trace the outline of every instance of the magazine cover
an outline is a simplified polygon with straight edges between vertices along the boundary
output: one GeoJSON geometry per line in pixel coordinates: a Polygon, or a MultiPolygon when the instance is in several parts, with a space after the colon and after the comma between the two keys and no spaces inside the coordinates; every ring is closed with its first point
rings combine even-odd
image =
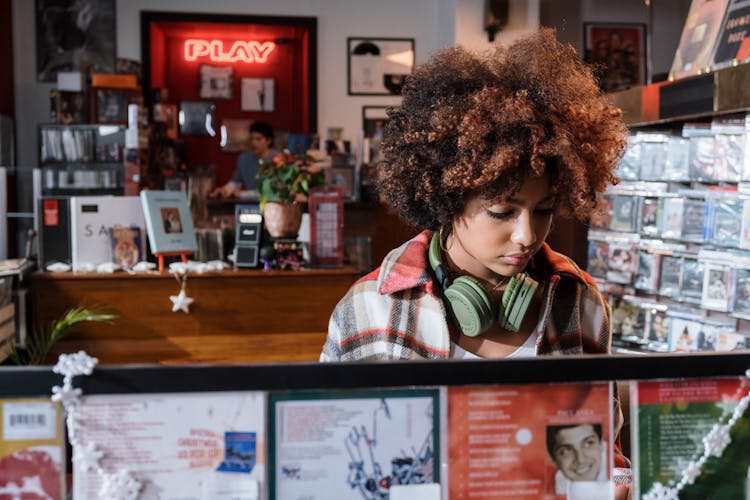
{"type": "Polygon", "coordinates": [[[669,73],[670,79],[678,79],[698,74],[711,67],[711,59],[718,34],[722,24],[727,6],[729,0],[693,0],[690,7],[680,38],[679,44],[669,73]]]}
{"type": "Polygon", "coordinates": [[[612,439],[612,389],[610,382],[532,385],[448,387],[448,454],[451,458],[449,477],[449,499],[491,498],[536,499],[565,499],[569,485],[585,481],[593,483],[599,498],[609,498],[613,462],[612,439]]]}
{"type": "MultiPolygon", "coordinates": [[[[139,498],[156,498],[190,500],[214,499],[221,500],[261,498],[265,474],[265,397],[263,392],[214,392],[175,394],[126,394],[85,396],[79,410],[81,421],[81,442],[88,446],[95,446],[105,454],[99,464],[111,474],[127,469],[144,485],[139,498]]],[[[73,481],[74,499],[100,498],[101,479],[95,471],[76,466],[73,461],[73,481]]]]}
{"type": "Polygon", "coordinates": [[[440,483],[440,389],[394,390],[373,390],[279,393],[270,393],[269,398],[269,434],[271,438],[269,449],[269,500],[390,499],[390,488],[398,487],[401,498],[410,498],[407,492],[433,492],[428,498],[440,499],[440,489],[434,487],[440,483]]]}
{"type": "Polygon", "coordinates": [[[197,252],[197,240],[193,226],[193,222],[186,194],[181,191],[142,190],[140,194],[143,210],[146,216],[146,224],[150,249],[152,253],[181,252],[197,252]]]}
{"type": "Polygon", "coordinates": [[[38,498],[61,500],[65,498],[65,463],[64,459],[65,441],[60,407],[48,398],[30,398],[26,399],[0,399],[0,422],[2,426],[0,437],[0,498],[7,499],[34,499],[38,498]]]}
{"type": "MultiPolygon", "coordinates": [[[[716,424],[726,424],[740,400],[750,389],[747,378],[737,378],[667,381],[630,381],[631,429],[633,448],[632,456],[634,476],[633,499],[654,491],[656,482],[674,487],[688,471],[689,463],[698,461],[707,449],[704,440],[716,424]]],[[[728,430],[731,441],[718,457],[709,457],[703,466],[695,472],[695,482],[684,485],[679,498],[702,499],[744,499],[750,461],[750,409],[728,430]]]]}

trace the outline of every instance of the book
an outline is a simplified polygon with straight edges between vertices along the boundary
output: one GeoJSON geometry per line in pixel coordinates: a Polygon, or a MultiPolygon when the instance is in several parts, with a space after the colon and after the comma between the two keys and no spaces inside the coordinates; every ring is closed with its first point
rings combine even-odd
{"type": "Polygon", "coordinates": [[[73,196],[70,200],[71,215],[72,265],[74,271],[80,271],[96,265],[113,261],[110,228],[118,226],[143,228],[145,224],[144,214],[138,197],[114,196],[73,196]]]}
{"type": "MultiPolygon", "coordinates": [[[[737,378],[694,379],[674,381],[632,381],[630,385],[632,452],[634,477],[633,498],[639,498],[651,491],[656,483],[673,486],[679,482],[689,463],[698,460],[705,451],[704,439],[716,424],[725,424],[741,398],[748,393],[749,385],[747,379],[737,378]]],[[[680,498],[745,498],[745,483],[750,462],[750,411],[746,411],[728,433],[731,441],[719,457],[710,457],[696,475],[695,481],[685,485],[680,494],[680,498]]]]}
{"type": "Polygon", "coordinates": [[[711,65],[714,70],[730,66],[736,62],[746,59],[750,54],[748,53],[750,40],[747,30],[748,18],[750,14],[750,1],[746,0],[730,0],[728,6],[726,15],[722,23],[712,56],[711,65]]]}
{"type": "Polygon", "coordinates": [[[152,254],[177,252],[195,253],[198,247],[191,214],[186,194],[181,191],[142,190],[140,194],[143,211],[145,216],[149,244],[152,254]]]}
{"type": "Polygon", "coordinates": [[[711,65],[711,59],[728,4],[728,0],[692,0],[669,74],[670,79],[678,79],[699,74],[709,69],[711,65]]]}
{"type": "Polygon", "coordinates": [[[143,259],[142,229],[137,226],[115,226],[110,229],[110,239],[112,247],[112,261],[124,269],[129,269],[143,259]]]}
{"type": "Polygon", "coordinates": [[[552,499],[565,498],[570,485],[581,482],[595,482],[599,498],[606,498],[611,486],[613,461],[612,410],[612,385],[608,382],[545,385],[523,385],[456,387],[448,387],[448,414],[449,498],[458,500],[476,498],[552,499]]]}
{"type": "MultiPolygon", "coordinates": [[[[94,443],[105,455],[102,465],[110,472],[127,469],[144,484],[143,497],[154,495],[159,498],[257,499],[265,484],[266,465],[265,452],[266,441],[265,394],[259,391],[223,391],[198,393],[90,395],[85,397],[77,412],[81,420],[79,439],[83,446],[94,443]]],[[[101,478],[96,471],[73,467],[73,498],[100,498],[101,478]]]]}
{"type": "Polygon", "coordinates": [[[46,498],[58,500],[65,498],[65,440],[60,406],[52,402],[46,396],[37,398],[16,398],[0,399],[0,496],[4,498],[46,498]]]}
{"type": "Polygon", "coordinates": [[[441,480],[441,435],[440,389],[365,389],[354,391],[324,391],[285,393],[270,393],[269,398],[269,500],[312,500],[358,498],[388,499],[391,486],[400,485],[405,495],[407,490],[419,490],[425,485],[434,484],[439,487],[441,480]]]}

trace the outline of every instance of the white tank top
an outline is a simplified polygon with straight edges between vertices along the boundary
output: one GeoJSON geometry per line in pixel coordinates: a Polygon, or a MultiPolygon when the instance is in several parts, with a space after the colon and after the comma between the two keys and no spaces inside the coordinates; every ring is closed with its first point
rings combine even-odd
{"type": "MultiPolygon", "coordinates": [[[[521,345],[514,351],[504,358],[521,358],[536,357],[536,343],[537,333],[535,329],[529,336],[522,345],[521,345]]],[[[482,357],[467,351],[462,348],[451,340],[451,353],[450,357],[453,359],[483,359],[482,357]]]]}

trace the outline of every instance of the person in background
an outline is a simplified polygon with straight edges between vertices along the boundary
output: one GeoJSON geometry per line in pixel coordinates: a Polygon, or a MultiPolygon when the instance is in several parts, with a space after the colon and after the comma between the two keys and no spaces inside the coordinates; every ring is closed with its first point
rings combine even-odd
{"type": "Polygon", "coordinates": [[[251,198],[257,195],[258,182],[257,177],[260,161],[272,161],[277,152],[273,150],[274,131],[270,124],[263,122],[253,122],[250,126],[250,151],[241,154],[238,158],[236,168],[230,181],[210,193],[211,197],[234,198],[251,198]]]}
{"type": "MultiPolygon", "coordinates": [[[[389,109],[382,145],[383,160],[378,167],[378,189],[383,200],[421,233],[386,255],[380,267],[358,280],[334,308],[320,361],[513,358],[548,355],[609,354],[611,350],[610,309],[592,277],[565,256],[554,251],[545,242],[555,215],[572,216],[586,222],[609,184],[617,181],[614,171],[625,149],[627,133],[620,111],[602,93],[593,76],[572,47],[558,42],[554,30],[543,29],[506,47],[499,46],[490,54],[480,56],[458,47],[441,50],[406,80],[401,107],[389,109]]],[[[629,464],[616,445],[614,482],[630,484],[629,464]]],[[[622,425],[622,412],[615,397],[615,436],[622,425]]],[[[628,487],[618,488],[618,499],[628,495],[628,487]]]]}

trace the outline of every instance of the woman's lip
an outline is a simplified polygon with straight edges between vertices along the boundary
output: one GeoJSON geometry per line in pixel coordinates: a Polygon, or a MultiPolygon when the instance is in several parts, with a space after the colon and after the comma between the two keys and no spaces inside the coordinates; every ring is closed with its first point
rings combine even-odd
{"type": "Polygon", "coordinates": [[[528,262],[531,256],[530,254],[519,254],[515,255],[507,255],[502,257],[502,260],[507,263],[514,265],[522,264],[528,262]]]}

